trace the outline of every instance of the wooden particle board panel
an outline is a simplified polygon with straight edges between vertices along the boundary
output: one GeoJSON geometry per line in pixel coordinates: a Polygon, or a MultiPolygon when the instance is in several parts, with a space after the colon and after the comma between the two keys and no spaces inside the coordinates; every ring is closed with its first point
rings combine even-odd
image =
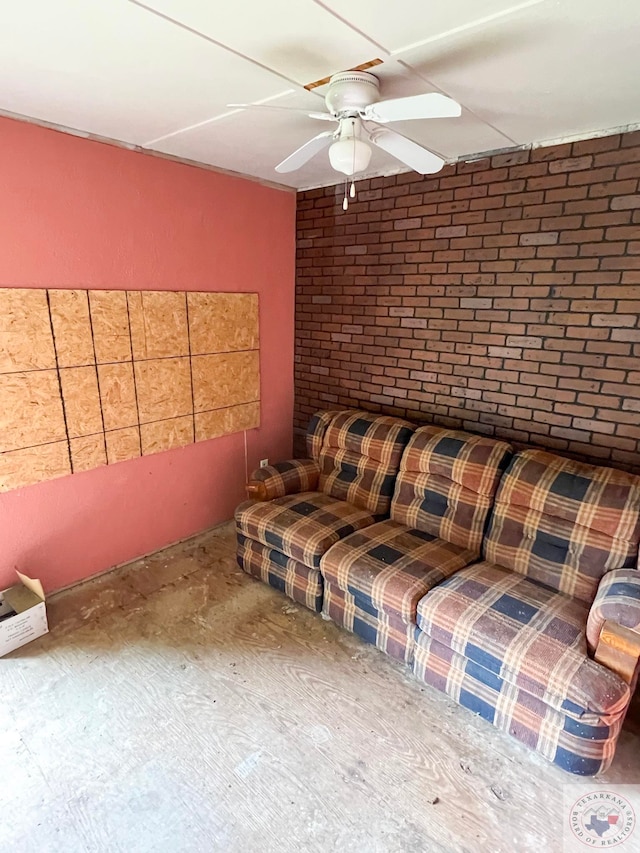
{"type": "Polygon", "coordinates": [[[91,319],[96,360],[98,364],[127,361],[132,359],[127,296],[126,291],[90,291],[89,296],[91,319]]]}
{"type": "Polygon", "coordinates": [[[141,453],[140,437],[139,426],[134,426],[105,433],[107,457],[108,464],[113,464],[117,462],[124,461],[139,457],[141,453]]]}
{"type": "Polygon", "coordinates": [[[57,370],[42,370],[0,375],[0,452],[35,446],[60,440],[67,440],[57,370]]]}
{"type": "Polygon", "coordinates": [[[258,294],[64,289],[39,290],[0,288],[0,491],[175,448],[256,427],[260,424],[259,313],[258,294]]]}
{"type": "Polygon", "coordinates": [[[46,291],[26,289],[0,289],[0,374],[19,371],[25,371],[55,368],[56,363],[46,291]]]}
{"type": "Polygon", "coordinates": [[[189,311],[189,330],[192,355],[246,350],[257,350],[259,346],[259,315],[257,294],[192,292],[187,294],[187,300],[189,311]]]}
{"type": "Polygon", "coordinates": [[[97,434],[79,437],[70,439],[70,445],[71,459],[74,473],[92,469],[107,464],[105,435],[101,432],[97,434]]]}
{"type": "Polygon", "coordinates": [[[59,372],[68,438],[73,438],[102,432],[103,428],[102,415],[97,375],[95,365],[85,367],[61,368],[59,372]]]}
{"type": "Polygon", "coordinates": [[[167,358],[136,362],[135,367],[135,375],[140,423],[181,416],[193,413],[193,400],[191,384],[190,362],[188,358],[167,358]]]}
{"type": "Polygon", "coordinates": [[[196,412],[222,408],[258,400],[260,395],[258,355],[257,351],[224,353],[192,357],[192,365],[194,408],[196,412]]]}
{"type": "Polygon", "coordinates": [[[88,292],[84,290],[50,290],[49,297],[51,320],[55,341],[57,363],[59,367],[74,367],[95,364],[95,359],[91,323],[89,312],[88,292]]]}
{"type": "Polygon", "coordinates": [[[210,439],[234,432],[239,432],[259,426],[260,420],[260,408],[259,403],[255,402],[211,411],[199,412],[195,413],[195,424],[196,442],[210,439]]]}
{"type": "Polygon", "coordinates": [[[186,294],[181,292],[129,292],[127,296],[129,312],[133,358],[137,361],[148,359],[189,355],[189,337],[187,325],[187,311],[186,294]]]}
{"type": "Polygon", "coordinates": [[[172,418],[155,422],[141,424],[140,428],[142,453],[144,456],[183,446],[194,442],[194,420],[192,415],[182,417],[172,418]]]}
{"type": "Polygon", "coordinates": [[[64,440],[38,446],[23,448],[7,452],[0,453],[0,491],[6,491],[23,487],[45,480],[66,475],[71,473],[68,442],[64,440]]]}
{"type": "Polygon", "coordinates": [[[103,365],[98,365],[98,372],[100,396],[105,430],[112,430],[131,426],[138,423],[138,416],[134,375],[132,362],[103,365]]]}

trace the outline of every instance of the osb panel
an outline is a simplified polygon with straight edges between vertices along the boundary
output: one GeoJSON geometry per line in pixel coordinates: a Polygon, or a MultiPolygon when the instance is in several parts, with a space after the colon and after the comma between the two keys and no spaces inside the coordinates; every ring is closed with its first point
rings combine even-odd
{"type": "Polygon", "coordinates": [[[0,289],[0,373],[52,368],[56,367],[55,354],[49,316],[46,291],[25,289],[0,289]]]}
{"type": "Polygon", "coordinates": [[[189,313],[189,331],[192,354],[204,354],[244,350],[257,349],[259,345],[258,294],[192,292],[187,294],[189,313]]]}
{"type": "Polygon", "coordinates": [[[98,366],[99,388],[105,430],[113,430],[138,424],[138,417],[135,387],[133,373],[133,366],[131,362],[98,366]]]}
{"type": "Polygon", "coordinates": [[[71,473],[67,440],[37,446],[19,449],[8,452],[0,453],[0,491],[6,491],[19,488],[49,479],[66,475],[71,473]]]}
{"type": "Polygon", "coordinates": [[[190,366],[188,358],[177,358],[173,359],[158,359],[135,363],[135,373],[140,423],[142,423],[191,414],[193,410],[193,404],[191,386],[190,366]]]}
{"type": "Polygon", "coordinates": [[[230,433],[259,426],[260,417],[258,294],[9,289],[0,288],[0,475],[0,490],[14,488],[75,471],[82,471],[230,433]]]}
{"type": "Polygon", "coordinates": [[[66,433],[57,373],[54,369],[19,373],[8,373],[0,376],[0,452],[8,450],[31,447],[59,440],[66,440],[66,433]]]}
{"type": "Polygon", "coordinates": [[[131,359],[131,352],[127,298],[126,291],[90,291],[89,296],[96,359],[98,363],[124,362],[131,359]]]}
{"type": "Polygon", "coordinates": [[[55,338],[55,347],[59,367],[71,367],[94,364],[95,360],[89,313],[88,291],[84,290],[49,290],[49,297],[51,317],[55,338]]]}
{"type": "Polygon", "coordinates": [[[140,456],[140,437],[139,428],[136,426],[105,433],[107,453],[107,459],[109,464],[136,458],[140,456]]]}
{"type": "Polygon", "coordinates": [[[143,455],[148,455],[193,443],[194,439],[193,418],[190,414],[189,416],[175,418],[141,425],[140,430],[143,455]]]}
{"type": "Polygon", "coordinates": [[[104,435],[101,431],[99,434],[75,438],[70,439],[70,444],[73,473],[88,470],[107,464],[105,445],[105,439],[104,435]]]}
{"type": "Polygon", "coordinates": [[[198,356],[192,357],[193,390],[195,412],[222,408],[258,400],[260,395],[259,355],[257,351],[198,356]]]}
{"type": "Polygon", "coordinates": [[[195,413],[195,423],[196,441],[201,441],[218,437],[227,434],[254,428],[260,426],[260,404],[256,402],[213,411],[195,413]]]}
{"type": "Polygon", "coordinates": [[[101,407],[96,370],[95,366],[85,367],[64,368],[60,370],[60,375],[67,428],[69,437],[87,436],[103,431],[101,407]]]}
{"type": "Polygon", "coordinates": [[[189,355],[189,339],[187,327],[186,293],[168,292],[130,292],[127,294],[133,355],[134,360],[139,360],[166,357],[185,356],[189,355]]]}

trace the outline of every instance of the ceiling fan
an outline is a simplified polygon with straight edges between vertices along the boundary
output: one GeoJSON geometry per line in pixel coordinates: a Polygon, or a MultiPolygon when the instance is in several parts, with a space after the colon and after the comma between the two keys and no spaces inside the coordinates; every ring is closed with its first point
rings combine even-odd
{"type": "MultiPolygon", "coordinates": [[[[372,152],[369,143],[377,146],[421,174],[436,173],[444,164],[444,159],[385,125],[389,122],[461,116],[461,107],[457,102],[438,92],[379,101],[380,84],[377,77],[367,72],[354,70],[339,73],[331,76],[325,100],[328,112],[305,111],[309,118],[337,122],[338,126],[335,130],[323,132],[309,140],[276,166],[275,170],[281,174],[297,170],[327,147],[331,166],[348,177],[364,171],[368,167],[372,152]]],[[[230,104],[231,107],[274,109],[288,109],[267,105],[230,104]]]]}

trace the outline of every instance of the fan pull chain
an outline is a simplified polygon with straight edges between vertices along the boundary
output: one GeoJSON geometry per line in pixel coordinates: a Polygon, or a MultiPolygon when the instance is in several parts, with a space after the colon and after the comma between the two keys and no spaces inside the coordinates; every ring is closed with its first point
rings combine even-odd
{"type": "MultiPolygon", "coordinates": [[[[355,191],[354,178],[356,162],[356,141],[354,135],[353,142],[353,158],[352,167],[351,180],[350,197],[355,199],[355,191]]],[[[355,120],[353,123],[355,129],[355,120]]],[[[346,192],[346,185],[345,190],[346,192]]]]}
{"type": "Polygon", "coordinates": [[[347,179],[345,179],[344,192],[344,197],[342,207],[345,212],[348,208],[347,185],[347,179]]]}

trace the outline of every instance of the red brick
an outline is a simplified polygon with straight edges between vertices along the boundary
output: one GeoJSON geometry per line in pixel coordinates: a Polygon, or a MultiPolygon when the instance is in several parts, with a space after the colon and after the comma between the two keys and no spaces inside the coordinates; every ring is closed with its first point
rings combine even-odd
{"type": "Polygon", "coordinates": [[[594,159],[594,166],[607,165],[611,164],[616,165],[621,163],[625,164],[634,161],[640,161],[640,146],[633,148],[627,148],[617,151],[613,151],[599,154],[594,159]]]}
{"type": "MultiPolygon", "coordinates": [[[[587,186],[579,186],[577,187],[568,187],[560,189],[547,191],[544,197],[544,201],[548,203],[555,202],[560,202],[579,201],[586,198],[588,190],[587,186]]],[[[583,173],[578,173],[582,176],[583,176],[583,173]]]]}
{"type": "Polygon", "coordinates": [[[561,187],[565,187],[568,179],[566,175],[560,174],[551,175],[547,174],[540,176],[536,176],[529,179],[526,184],[527,190],[533,191],[559,188],[561,187]]]}
{"type": "Polygon", "coordinates": [[[542,338],[538,337],[524,336],[512,335],[507,337],[506,343],[508,347],[521,347],[525,349],[540,349],[543,343],[542,338]]]}
{"type": "Polygon", "coordinates": [[[531,162],[548,161],[552,161],[557,160],[571,156],[572,145],[570,142],[558,145],[550,146],[542,146],[532,151],[530,158],[531,162]]]}
{"type": "Polygon", "coordinates": [[[629,133],[623,134],[620,138],[620,144],[622,148],[627,148],[635,146],[640,146],[640,133],[639,129],[629,133]]]}
{"type": "Polygon", "coordinates": [[[572,172],[591,168],[593,161],[593,157],[589,155],[585,155],[581,157],[576,157],[551,161],[549,165],[549,170],[551,174],[562,172],[572,172]]]}
{"type": "Polygon", "coordinates": [[[585,186],[591,184],[608,182],[613,180],[615,175],[615,169],[612,165],[607,167],[598,169],[591,169],[587,172],[578,172],[570,175],[568,181],[569,186],[585,186]]]}
{"type": "Polygon", "coordinates": [[[620,136],[618,135],[600,137],[574,142],[572,148],[572,155],[579,156],[586,154],[597,154],[601,152],[618,149],[620,145],[620,136]]]}
{"type": "Polygon", "coordinates": [[[627,250],[627,244],[623,242],[617,243],[593,243],[581,245],[579,253],[581,256],[592,257],[598,257],[614,255],[624,255],[627,250]]]}
{"type": "Polygon", "coordinates": [[[537,177],[545,175],[548,173],[548,165],[545,163],[528,163],[524,164],[511,166],[508,171],[509,173],[509,177],[514,179],[524,177],[537,177]]]}
{"type": "Polygon", "coordinates": [[[496,155],[491,158],[491,164],[492,168],[502,168],[500,167],[519,165],[528,163],[530,154],[529,150],[514,150],[516,151],[506,152],[502,154],[496,155]]]}
{"type": "Polygon", "coordinates": [[[619,197],[623,195],[635,193],[637,186],[637,180],[625,180],[621,181],[613,181],[602,183],[593,184],[590,188],[589,195],[590,198],[615,196],[613,197],[619,197]]]}
{"type": "Polygon", "coordinates": [[[467,227],[464,225],[459,225],[455,226],[450,226],[440,227],[436,229],[436,238],[459,237],[466,236],[467,232],[467,227]]]}
{"type": "Polygon", "coordinates": [[[548,232],[528,233],[522,234],[520,238],[520,243],[523,245],[533,245],[537,246],[544,245],[551,245],[558,242],[558,232],[554,231],[546,231],[548,232]]]}
{"type": "Polygon", "coordinates": [[[616,179],[636,178],[640,178],[640,162],[633,163],[628,163],[617,168],[616,175],[616,179]]]}
{"type": "Polygon", "coordinates": [[[611,210],[623,210],[640,208],[640,194],[636,195],[615,196],[611,201],[611,210]]]}
{"type": "Polygon", "coordinates": [[[600,263],[600,269],[604,271],[621,270],[628,272],[631,270],[640,270],[640,258],[639,258],[629,254],[623,257],[604,257],[600,263]]]}
{"type": "Polygon", "coordinates": [[[584,224],[586,228],[601,226],[606,226],[625,225],[631,221],[631,211],[607,211],[606,212],[590,214],[584,217],[584,224]]]}
{"type": "Polygon", "coordinates": [[[523,207],[522,214],[524,218],[529,219],[543,217],[558,216],[563,213],[563,205],[559,202],[549,203],[528,206],[523,207]]]}
{"type": "Polygon", "coordinates": [[[582,243],[599,242],[603,239],[604,231],[602,228],[588,229],[583,228],[575,230],[568,230],[560,232],[560,243],[582,243]]]}
{"type": "Polygon", "coordinates": [[[564,213],[568,215],[579,214],[591,214],[606,211],[610,202],[605,198],[593,198],[584,200],[567,201],[564,206],[564,213]]]}

